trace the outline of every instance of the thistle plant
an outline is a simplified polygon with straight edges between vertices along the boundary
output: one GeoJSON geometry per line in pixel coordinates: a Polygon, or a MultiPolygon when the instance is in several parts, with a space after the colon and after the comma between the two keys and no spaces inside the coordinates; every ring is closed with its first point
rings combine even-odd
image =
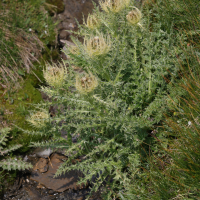
{"type": "Polygon", "coordinates": [[[81,76],[79,75],[76,76],[76,86],[75,84],[77,91],[79,91],[81,93],[88,93],[92,91],[98,86],[98,82],[95,76],[90,73],[89,74],[85,74],[81,76]]]}
{"type": "Polygon", "coordinates": [[[98,28],[100,26],[100,22],[98,18],[94,15],[90,15],[90,13],[87,18],[87,23],[84,25],[90,29],[93,29],[91,30],[98,28]]]}
{"type": "Polygon", "coordinates": [[[130,1],[131,0],[107,0],[103,1],[101,0],[100,3],[101,8],[106,12],[109,12],[109,10],[115,13],[118,13],[119,12],[129,5],[130,1]]]}
{"type": "Polygon", "coordinates": [[[142,15],[139,9],[135,7],[134,10],[130,11],[126,17],[128,21],[132,24],[137,24],[140,20],[142,17],[142,15]]]}
{"type": "Polygon", "coordinates": [[[29,118],[27,118],[27,122],[29,122],[31,126],[36,127],[34,128],[40,129],[44,127],[46,126],[44,125],[48,122],[49,116],[49,112],[46,110],[44,109],[40,111],[35,111],[35,112],[31,114],[29,118]]]}
{"type": "Polygon", "coordinates": [[[108,51],[109,51],[111,47],[111,43],[109,35],[106,39],[103,35],[104,34],[101,34],[97,36],[93,36],[89,38],[85,38],[84,42],[85,50],[88,54],[91,57],[101,55],[108,53],[108,51]]]}
{"type": "Polygon", "coordinates": [[[27,169],[32,167],[32,165],[14,157],[11,158],[11,157],[6,158],[6,155],[8,155],[14,151],[20,148],[23,145],[18,144],[11,146],[7,146],[6,148],[6,143],[8,140],[10,129],[11,128],[2,128],[4,129],[0,129],[0,167],[4,169],[2,170],[9,170],[7,171],[14,170],[22,170],[27,169]]]}
{"type": "Polygon", "coordinates": [[[56,88],[61,88],[63,85],[67,76],[67,71],[66,67],[62,64],[60,62],[59,66],[58,66],[54,64],[54,66],[53,66],[48,63],[46,65],[46,69],[43,70],[43,74],[45,79],[48,84],[49,85],[56,88]]]}
{"type": "MultiPolygon", "coordinates": [[[[149,136],[153,130],[157,131],[157,126],[161,123],[163,112],[167,110],[166,103],[169,87],[168,82],[173,83],[175,78],[178,74],[178,69],[175,62],[177,51],[181,57],[182,52],[181,48],[177,47],[177,42],[182,37],[176,34],[176,40],[172,39],[174,33],[172,28],[169,34],[161,29],[161,25],[150,18],[148,7],[144,7],[143,12],[135,8],[133,13],[133,1],[108,1],[100,2],[103,11],[101,12],[96,8],[93,15],[101,22],[101,25],[92,30],[85,25],[81,26],[78,35],[84,37],[84,42],[82,45],[76,38],[72,38],[79,54],[73,53],[70,48],[66,47],[66,53],[71,57],[67,61],[69,73],[66,82],[63,86],[62,90],[57,90],[53,87],[42,87],[42,91],[54,99],[47,105],[56,106],[62,108],[52,119],[53,123],[49,123],[45,130],[45,134],[51,134],[51,140],[41,144],[54,148],[62,148],[66,150],[65,154],[70,155],[68,160],[61,165],[56,174],[57,176],[75,168],[84,172],[85,176],[80,182],[81,183],[91,179],[98,174],[100,178],[93,189],[98,188],[105,180],[112,179],[112,181],[107,181],[106,185],[110,188],[105,195],[105,199],[116,198],[120,195],[116,192],[125,187],[124,178],[128,183],[132,178],[125,172],[130,168],[138,172],[144,155],[143,150],[142,143],[145,142],[145,149],[152,142],[154,142],[154,138],[149,136]],[[137,24],[142,15],[145,31],[138,26],[132,26],[129,20],[137,24]],[[83,161],[70,166],[71,160],[76,158],[81,155],[85,155],[83,161]],[[61,136],[63,129],[67,134],[68,139],[64,140],[61,136]],[[77,137],[77,143],[73,143],[69,140],[72,136],[77,137]],[[74,65],[82,69],[82,74],[73,69],[74,65]],[[132,16],[127,17],[127,13],[131,13],[132,16]],[[151,25],[151,32],[147,29],[151,25]]],[[[162,138],[163,134],[157,134],[156,138],[162,138]]],[[[34,143],[31,145],[40,146],[40,143],[34,143]]],[[[41,134],[41,130],[33,134],[41,134]]],[[[42,104],[41,109],[47,106],[42,104]]]]}

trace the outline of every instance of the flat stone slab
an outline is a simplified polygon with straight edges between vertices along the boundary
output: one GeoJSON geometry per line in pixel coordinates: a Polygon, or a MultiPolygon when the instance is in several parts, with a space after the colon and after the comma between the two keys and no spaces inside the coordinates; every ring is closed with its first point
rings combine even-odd
{"type": "Polygon", "coordinates": [[[60,155],[56,153],[54,153],[50,158],[50,160],[48,164],[48,171],[44,173],[41,173],[39,170],[35,171],[33,170],[30,178],[31,180],[39,182],[40,184],[45,186],[46,188],[51,189],[57,192],[62,192],[68,189],[72,189],[76,190],[84,188],[88,187],[87,186],[83,185],[78,185],[77,183],[80,179],[78,178],[83,177],[83,173],[77,170],[72,170],[68,172],[65,173],[65,174],[55,178],[53,178],[56,172],[59,167],[67,158],[66,156],[60,155]]]}
{"type": "Polygon", "coordinates": [[[41,173],[47,172],[48,168],[48,160],[44,158],[40,158],[39,160],[35,165],[33,169],[35,171],[39,170],[41,173]]]}

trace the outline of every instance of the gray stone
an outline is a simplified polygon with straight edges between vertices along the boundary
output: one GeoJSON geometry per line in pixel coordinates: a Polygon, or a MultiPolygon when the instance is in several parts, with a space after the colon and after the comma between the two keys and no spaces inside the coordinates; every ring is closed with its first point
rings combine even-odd
{"type": "MultiPolygon", "coordinates": [[[[73,46],[77,46],[75,44],[67,40],[60,40],[60,42],[68,46],[68,47],[73,46]]],[[[64,48],[64,50],[65,50],[65,49],[64,48]]]]}
{"type": "Polygon", "coordinates": [[[38,157],[48,158],[53,151],[49,148],[48,149],[40,148],[39,147],[35,149],[32,154],[34,154],[38,157]]]}

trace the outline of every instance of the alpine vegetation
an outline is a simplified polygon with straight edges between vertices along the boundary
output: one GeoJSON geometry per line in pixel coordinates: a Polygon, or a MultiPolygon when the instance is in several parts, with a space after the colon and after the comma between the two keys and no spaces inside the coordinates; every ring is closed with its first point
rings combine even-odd
{"type": "MultiPolygon", "coordinates": [[[[64,149],[67,156],[70,155],[68,160],[63,163],[57,171],[56,176],[76,168],[82,171],[86,175],[79,183],[85,183],[93,177],[99,177],[95,184],[94,191],[101,185],[106,183],[105,199],[119,197],[119,190],[123,191],[124,186],[132,179],[127,172],[130,170],[140,174],[140,168],[144,155],[144,150],[154,141],[154,137],[151,137],[152,132],[157,133],[156,138],[163,138],[162,132],[159,135],[159,125],[162,119],[162,113],[166,110],[166,106],[169,83],[173,83],[178,73],[178,69],[175,64],[177,51],[180,57],[183,51],[176,45],[181,36],[177,35],[172,40],[173,34],[173,28],[168,33],[161,29],[161,24],[150,17],[148,7],[143,7],[143,11],[135,7],[132,0],[106,0],[100,2],[100,8],[96,7],[93,14],[88,16],[87,24],[79,25],[78,36],[82,36],[84,40],[83,44],[73,36],[72,39],[76,46],[66,48],[65,52],[69,59],[64,64],[68,66],[66,71],[64,68],[48,65],[44,75],[48,85],[47,87],[42,87],[41,90],[51,97],[51,102],[40,104],[41,109],[45,109],[49,107],[58,107],[57,111],[52,117],[48,118],[48,123],[43,123],[44,119],[41,117],[41,124],[45,126],[34,134],[50,135],[50,140],[40,143],[32,143],[33,146],[44,146],[56,149],[64,149]],[[71,165],[71,160],[83,155],[84,157],[81,162],[71,165]],[[72,143],[72,137],[78,138],[76,143],[72,143]],[[67,139],[62,137],[63,130],[67,135],[67,139]],[[76,68],[81,68],[82,72],[73,69],[76,68]],[[142,20],[142,29],[139,24],[142,20]],[[59,85],[56,81],[60,81],[59,85]]],[[[29,122],[33,122],[36,119],[34,113],[30,118],[29,122]]],[[[39,116],[36,120],[40,120],[39,116]]]]}
{"type": "Polygon", "coordinates": [[[140,10],[138,8],[134,7],[134,10],[130,11],[126,17],[128,21],[132,24],[136,24],[140,21],[142,16],[140,10]]]}
{"type": "Polygon", "coordinates": [[[94,29],[99,27],[100,25],[100,24],[98,20],[95,15],[89,15],[87,19],[87,23],[84,25],[90,29],[94,29]]]}
{"type": "Polygon", "coordinates": [[[43,70],[43,74],[45,79],[48,84],[49,85],[53,87],[58,88],[62,87],[63,84],[65,80],[67,74],[67,70],[65,66],[61,64],[60,63],[59,68],[57,65],[51,66],[51,65],[47,63],[46,65],[46,69],[43,70]]]}
{"type": "Polygon", "coordinates": [[[32,165],[14,157],[12,158],[9,156],[9,158],[6,158],[6,154],[7,155],[10,155],[8,154],[20,148],[22,145],[19,144],[11,146],[5,147],[6,143],[8,140],[8,139],[10,128],[2,128],[4,129],[0,129],[0,157],[4,156],[4,159],[1,159],[0,163],[0,167],[4,169],[2,170],[22,170],[27,169],[32,167],[32,165]]]}
{"type": "Polygon", "coordinates": [[[127,6],[129,5],[130,1],[131,0],[107,0],[103,1],[101,0],[100,3],[101,8],[106,12],[109,12],[109,10],[112,12],[116,13],[119,12],[127,6]]]}
{"type": "Polygon", "coordinates": [[[32,127],[40,129],[40,128],[44,127],[46,122],[48,121],[49,115],[48,111],[46,110],[41,110],[43,111],[39,111],[32,113],[32,115],[27,119],[27,123],[28,121],[32,127]]]}
{"type": "Polygon", "coordinates": [[[103,37],[102,33],[101,35],[97,36],[93,36],[89,38],[87,38],[84,40],[85,50],[88,54],[90,57],[95,56],[106,54],[107,54],[111,47],[110,41],[110,37],[107,38],[107,39],[103,37]]]}
{"type": "Polygon", "coordinates": [[[84,74],[84,76],[80,77],[82,76],[78,75],[76,77],[76,87],[77,91],[79,91],[81,93],[88,93],[92,91],[98,86],[98,82],[95,76],[94,76],[90,73],[88,74],[84,74]]]}

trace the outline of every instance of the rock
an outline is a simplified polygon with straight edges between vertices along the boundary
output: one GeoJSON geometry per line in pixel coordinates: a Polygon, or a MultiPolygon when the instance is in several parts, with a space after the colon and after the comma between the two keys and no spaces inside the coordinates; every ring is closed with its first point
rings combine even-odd
{"type": "Polygon", "coordinates": [[[26,161],[24,162],[28,161],[28,156],[26,155],[23,159],[23,161],[26,161]]]}
{"type": "Polygon", "coordinates": [[[62,39],[66,40],[70,38],[68,37],[72,34],[66,30],[61,30],[60,35],[59,33],[59,38],[62,39]]]}
{"type": "MultiPolygon", "coordinates": [[[[64,10],[63,15],[69,16],[69,12],[71,16],[73,16],[72,20],[74,18],[76,18],[80,24],[81,23],[83,22],[83,16],[86,16],[87,18],[88,13],[92,13],[91,12],[94,7],[92,1],[92,0],[75,0],[77,1],[71,0],[64,0],[64,4],[66,5],[65,8],[65,12],[64,10]]],[[[98,3],[99,0],[93,0],[96,3],[98,3]]]]}
{"type": "MultiPolygon", "coordinates": [[[[59,41],[69,47],[72,46],[77,46],[75,44],[67,40],[61,40],[59,41]]],[[[66,47],[65,46],[65,48],[66,48],[66,47]]],[[[64,48],[64,50],[65,50],[65,49],[64,48]]]]}
{"type": "Polygon", "coordinates": [[[70,56],[64,53],[65,50],[66,52],[66,46],[68,46],[68,47],[71,46],[77,46],[75,44],[67,40],[65,40],[61,39],[60,41],[62,45],[63,43],[65,46],[63,47],[62,54],[61,54],[63,59],[65,60],[70,59],[70,56]]]}
{"type": "Polygon", "coordinates": [[[39,183],[37,186],[37,188],[41,189],[46,188],[44,186],[39,183]]]}
{"type": "Polygon", "coordinates": [[[49,195],[44,197],[45,196],[43,196],[34,188],[30,186],[29,187],[27,186],[26,185],[25,189],[27,193],[29,198],[27,199],[30,200],[49,200],[53,199],[53,197],[49,195]]]}
{"type": "Polygon", "coordinates": [[[30,199],[31,200],[37,200],[42,199],[42,197],[40,193],[35,189],[32,187],[25,187],[26,192],[27,192],[30,199]]]}
{"type": "Polygon", "coordinates": [[[49,193],[51,195],[55,193],[53,190],[49,190],[48,194],[49,193]]]}
{"type": "Polygon", "coordinates": [[[64,28],[68,30],[73,30],[78,26],[74,23],[65,21],[63,22],[62,23],[63,28],[64,28]]]}
{"type": "Polygon", "coordinates": [[[48,168],[48,160],[44,158],[40,158],[38,162],[37,162],[33,168],[33,170],[37,171],[38,170],[42,173],[47,172],[48,168]]]}
{"type": "Polygon", "coordinates": [[[61,59],[66,60],[67,60],[67,57],[64,52],[61,52],[61,57],[60,55],[61,59]]]}
{"type": "Polygon", "coordinates": [[[49,148],[48,149],[38,148],[40,147],[36,148],[33,152],[33,154],[34,154],[39,157],[48,158],[53,151],[49,148]]]}
{"type": "Polygon", "coordinates": [[[57,28],[60,32],[63,28],[64,30],[62,23],[59,23],[57,26],[57,28]]]}
{"type": "MultiPolygon", "coordinates": [[[[59,21],[62,22],[67,20],[68,19],[69,19],[73,18],[70,13],[66,13],[68,14],[65,13],[63,14],[58,14],[58,16],[57,16],[59,21]]],[[[60,24],[62,24],[61,22],[60,24]]]]}
{"type": "Polygon", "coordinates": [[[47,172],[42,174],[38,171],[32,171],[32,173],[30,179],[38,182],[46,187],[46,188],[51,189],[57,192],[62,192],[68,189],[72,189],[76,190],[81,189],[87,187],[84,185],[78,185],[77,182],[78,182],[80,177],[83,177],[83,173],[77,170],[72,170],[68,172],[65,173],[65,174],[55,178],[53,178],[59,166],[64,162],[62,161],[68,159],[65,156],[54,153],[50,158],[49,164],[49,168],[47,172]]]}

